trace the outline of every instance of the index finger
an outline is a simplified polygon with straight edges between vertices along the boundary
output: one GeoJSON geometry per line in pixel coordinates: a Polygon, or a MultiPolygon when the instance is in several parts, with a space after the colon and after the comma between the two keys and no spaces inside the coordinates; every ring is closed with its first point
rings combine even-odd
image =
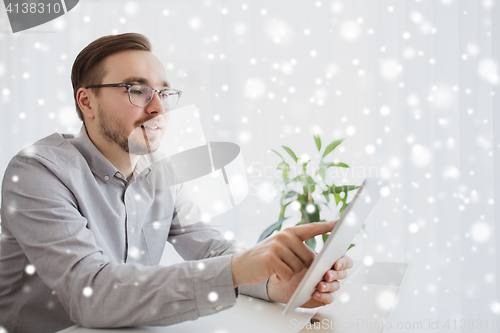
{"type": "Polygon", "coordinates": [[[304,241],[309,239],[317,235],[324,234],[331,231],[336,222],[337,221],[331,221],[329,222],[319,222],[311,223],[290,228],[295,234],[299,238],[304,241]]]}

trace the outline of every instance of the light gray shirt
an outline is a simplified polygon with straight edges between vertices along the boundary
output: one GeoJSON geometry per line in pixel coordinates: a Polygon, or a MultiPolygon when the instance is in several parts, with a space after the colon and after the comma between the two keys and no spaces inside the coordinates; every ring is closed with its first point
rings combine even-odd
{"type": "MultiPolygon", "coordinates": [[[[212,314],[235,305],[238,291],[234,289],[231,267],[231,254],[243,250],[234,242],[225,240],[219,232],[202,222],[183,227],[179,223],[179,216],[195,213],[196,207],[187,197],[182,184],[176,185],[172,192],[166,185],[165,168],[148,164],[146,158],[142,156],[130,182],[102,155],[89,138],[83,125],[77,136],[56,133],[41,140],[17,154],[8,165],[2,184],[0,274],[0,324],[9,332],[54,332],[75,324],[87,327],[164,326],[212,314]],[[186,261],[169,267],[158,265],[167,240],[186,261]]],[[[266,289],[266,280],[256,286],[240,286],[239,292],[270,301],[266,289]]]]}

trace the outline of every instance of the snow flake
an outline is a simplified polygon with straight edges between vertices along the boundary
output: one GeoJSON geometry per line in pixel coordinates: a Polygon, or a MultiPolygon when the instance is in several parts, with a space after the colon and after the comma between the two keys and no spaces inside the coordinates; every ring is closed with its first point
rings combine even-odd
{"type": "Polygon", "coordinates": [[[242,35],[246,34],[247,30],[247,29],[246,25],[242,23],[238,23],[234,28],[234,33],[237,35],[242,35]]]}
{"type": "Polygon", "coordinates": [[[137,3],[130,1],[126,3],[124,7],[124,10],[126,14],[132,16],[136,14],[138,10],[138,6],[137,3]]]}
{"type": "Polygon", "coordinates": [[[93,289],[91,287],[88,286],[82,289],[84,290],[82,292],[85,297],[89,297],[92,296],[93,292],[93,289]]]}
{"type": "Polygon", "coordinates": [[[363,259],[363,263],[367,266],[372,266],[374,262],[374,261],[373,257],[369,256],[367,256],[363,259]]]}
{"type": "Polygon", "coordinates": [[[351,136],[355,135],[356,131],[356,128],[353,126],[348,126],[346,129],[346,134],[350,136],[351,136]]]}
{"type": "Polygon", "coordinates": [[[419,226],[415,223],[411,223],[408,228],[411,233],[417,233],[419,229],[419,226]]]}
{"type": "Polygon", "coordinates": [[[403,68],[399,63],[399,62],[394,59],[386,59],[388,60],[381,61],[379,68],[380,74],[385,78],[389,80],[392,80],[397,78],[403,69],[403,68]]]}
{"type": "Polygon", "coordinates": [[[443,177],[446,179],[458,179],[460,175],[460,171],[454,166],[448,166],[443,172],[443,177]]]}
{"type": "Polygon", "coordinates": [[[30,264],[25,267],[25,272],[29,275],[33,275],[35,272],[35,267],[32,265],[30,264]]]}
{"type": "Polygon", "coordinates": [[[337,1],[336,1],[334,2],[333,2],[331,6],[331,10],[335,13],[338,13],[342,12],[343,8],[343,4],[341,2],[337,1]]]}
{"type": "Polygon", "coordinates": [[[425,147],[418,144],[415,144],[412,148],[412,160],[415,165],[421,167],[427,166],[431,161],[432,159],[432,154],[430,150],[425,147]]]}
{"type": "Polygon", "coordinates": [[[382,197],[386,197],[389,196],[390,192],[391,192],[389,188],[389,187],[386,186],[386,187],[381,188],[380,193],[382,197]]]}
{"type": "Polygon", "coordinates": [[[375,152],[375,146],[370,144],[365,147],[365,152],[370,155],[374,154],[375,152]]]}
{"type": "Polygon", "coordinates": [[[489,9],[493,7],[494,3],[494,0],[483,0],[482,3],[482,4],[485,9],[489,9]]]}
{"type": "Polygon", "coordinates": [[[192,17],[188,22],[188,26],[193,30],[195,31],[200,29],[202,25],[202,22],[200,18],[196,17],[192,17]]]}
{"type": "Polygon", "coordinates": [[[340,36],[344,39],[348,41],[352,41],[357,40],[361,32],[361,30],[357,22],[355,21],[350,20],[348,21],[343,22],[340,28],[340,36]]]}
{"type": "Polygon", "coordinates": [[[297,201],[293,201],[290,205],[292,209],[297,211],[299,210],[301,206],[299,202],[297,201]]]}
{"type": "Polygon", "coordinates": [[[390,108],[387,106],[385,105],[380,108],[380,113],[384,116],[388,116],[390,113],[390,108]]]}
{"type": "Polygon", "coordinates": [[[306,207],[306,211],[310,214],[314,213],[316,211],[316,207],[312,204],[308,204],[306,207]]]}
{"type": "Polygon", "coordinates": [[[492,312],[493,312],[498,315],[500,315],[500,303],[497,301],[493,301],[493,303],[492,301],[490,305],[492,312]]]}
{"type": "Polygon", "coordinates": [[[224,234],[224,238],[227,240],[231,240],[234,239],[234,233],[230,231],[226,231],[224,234]]]}
{"type": "Polygon", "coordinates": [[[208,300],[211,302],[216,302],[218,299],[218,294],[214,291],[213,291],[208,294],[208,300]]]}
{"type": "Polygon", "coordinates": [[[345,293],[342,293],[339,297],[340,302],[345,303],[346,303],[350,300],[350,296],[347,292],[343,292],[345,293]]]}
{"type": "Polygon", "coordinates": [[[471,236],[473,240],[479,243],[483,243],[489,240],[492,233],[491,227],[486,223],[484,222],[477,222],[471,226],[471,236]]]}
{"type": "Polygon", "coordinates": [[[414,11],[410,13],[410,18],[413,22],[418,24],[418,23],[422,22],[423,18],[423,17],[419,12],[415,11],[414,11]]]}
{"type": "Polygon", "coordinates": [[[254,99],[262,97],[264,95],[266,88],[264,81],[258,78],[253,78],[246,81],[245,93],[246,97],[250,98],[254,98],[254,99]]]}
{"type": "Polygon", "coordinates": [[[134,246],[132,246],[129,250],[129,256],[134,259],[136,259],[140,256],[140,252],[138,248],[134,246]]]}
{"type": "Polygon", "coordinates": [[[493,84],[497,85],[500,81],[498,70],[498,64],[492,59],[482,59],[478,66],[478,73],[481,78],[493,84]]]}

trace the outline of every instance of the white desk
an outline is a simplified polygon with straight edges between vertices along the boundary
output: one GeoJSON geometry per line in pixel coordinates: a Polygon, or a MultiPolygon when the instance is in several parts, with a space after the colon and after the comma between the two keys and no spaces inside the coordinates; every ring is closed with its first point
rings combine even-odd
{"type": "Polygon", "coordinates": [[[380,333],[383,328],[377,329],[373,325],[387,319],[397,296],[399,288],[404,284],[407,268],[407,264],[387,263],[375,263],[370,267],[365,267],[357,261],[338,293],[336,301],[328,306],[314,309],[298,309],[293,313],[287,316],[282,315],[283,304],[271,303],[245,296],[240,294],[235,307],[210,316],[202,317],[196,320],[165,327],[142,327],[115,329],[90,329],[72,326],[58,333],[101,333],[106,332],[121,333],[128,332],[171,333],[185,332],[222,333],[276,333],[318,332],[363,332],[380,333]],[[311,319],[317,322],[314,326],[310,323],[311,319]],[[352,327],[352,321],[356,322],[356,329],[352,327]]]}

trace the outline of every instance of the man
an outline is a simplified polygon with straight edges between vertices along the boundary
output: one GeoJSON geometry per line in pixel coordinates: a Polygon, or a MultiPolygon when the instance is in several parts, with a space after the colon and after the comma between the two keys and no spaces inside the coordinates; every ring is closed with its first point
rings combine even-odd
{"type": "MultiPolygon", "coordinates": [[[[13,158],[6,171],[2,187],[2,230],[0,268],[0,324],[9,332],[55,332],[76,323],[88,327],[116,327],[146,325],[168,325],[215,313],[233,306],[239,292],[270,301],[287,302],[315,255],[302,241],[330,231],[334,222],[318,223],[286,229],[246,251],[221,237],[220,233],[201,222],[182,227],[179,218],[197,211],[189,200],[182,185],[176,186],[174,192],[159,186],[165,179],[165,169],[151,166],[145,157],[157,149],[162,136],[168,110],[175,107],[181,92],[170,87],[162,63],[152,54],[149,40],[138,33],[103,37],[91,43],[77,57],[72,68],[72,80],[77,112],[84,125],[77,136],[54,134],[23,150],[13,158]],[[167,267],[158,265],[166,240],[188,261],[167,267]]],[[[312,297],[303,307],[315,307],[332,303],[334,291],[339,288],[338,280],[346,277],[346,269],[352,267],[352,259],[343,257],[328,271],[312,297]]]]}

